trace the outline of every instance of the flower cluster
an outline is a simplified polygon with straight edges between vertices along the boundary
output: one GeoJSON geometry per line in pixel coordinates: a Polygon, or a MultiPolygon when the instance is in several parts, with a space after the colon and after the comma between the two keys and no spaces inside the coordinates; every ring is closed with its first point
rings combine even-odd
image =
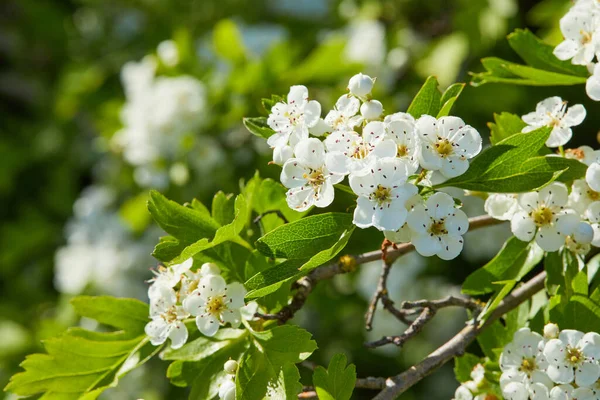
{"type": "Polygon", "coordinates": [[[489,389],[489,382],[485,377],[485,367],[481,364],[477,364],[472,370],[470,375],[472,380],[462,383],[455,392],[453,400],[487,400],[498,399],[489,389]]]}
{"type": "Polygon", "coordinates": [[[596,101],[600,101],[600,63],[594,61],[600,61],[600,3],[596,0],[576,0],[571,8],[568,12],[560,21],[560,28],[565,40],[559,44],[554,50],[554,55],[561,60],[571,60],[572,64],[586,66],[592,75],[588,79],[586,85],[586,91],[589,97],[596,101]]]}
{"type": "Polygon", "coordinates": [[[500,379],[500,385],[504,398],[511,400],[543,399],[597,399],[600,394],[600,366],[597,361],[600,354],[600,335],[595,332],[584,333],[576,330],[567,329],[560,331],[556,324],[547,324],[544,329],[544,336],[532,331],[528,328],[522,328],[514,334],[513,341],[505,347],[500,357],[500,368],[502,372],[500,379]]]}
{"type": "Polygon", "coordinates": [[[224,365],[224,370],[227,375],[224,381],[220,384],[218,394],[220,400],[235,400],[236,389],[235,378],[239,365],[235,360],[229,359],[224,365]]]}
{"type": "Polygon", "coordinates": [[[478,132],[458,117],[449,116],[440,118],[424,115],[415,120],[410,114],[401,112],[384,116],[382,104],[373,98],[371,92],[376,79],[359,73],[349,80],[348,92],[338,99],[334,108],[321,119],[321,106],[317,101],[309,99],[308,90],[303,86],[292,86],[285,102],[279,102],[273,106],[267,122],[275,132],[267,141],[273,149],[274,163],[282,165],[281,181],[287,189],[287,202],[292,209],[303,211],[313,206],[327,208],[334,200],[334,185],[339,184],[348,176],[350,188],[358,197],[353,222],[360,228],[374,227],[395,237],[395,241],[412,241],[420,254],[428,256],[437,255],[445,260],[454,258],[462,251],[463,235],[468,230],[468,219],[449,195],[424,187],[431,180],[439,181],[463,174],[468,168],[470,159],[481,151],[482,140],[478,132]]]}
{"type": "Polygon", "coordinates": [[[167,267],[160,267],[148,290],[148,296],[150,300],[150,318],[153,320],[146,325],[145,332],[150,338],[152,344],[159,345],[165,342],[167,338],[171,338],[171,348],[176,349],[182,347],[188,339],[188,332],[183,320],[193,316],[200,332],[209,337],[215,335],[221,325],[229,323],[234,327],[238,327],[242,321],[241,310],[244,306],[244,297],[246,292],[242,284],[238,282],[227,284],[221,275],[217,265],[210,263],[204,263],[198,271],[192,271],[193,259],[189,258],[185,262],[167,267]]]}

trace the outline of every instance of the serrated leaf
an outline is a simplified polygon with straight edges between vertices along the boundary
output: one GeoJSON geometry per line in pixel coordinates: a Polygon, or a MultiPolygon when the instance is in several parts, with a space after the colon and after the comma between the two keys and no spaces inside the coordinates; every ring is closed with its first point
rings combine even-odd
{"type": "Polygon", "coordinates": [[[435,116],[440,112],[441,93],[438,89],[438,82],[436,77],[429,76],[411,103],[407,111],[411,115],[415,118],[419,118],[420,116],[425,114],[435,116]]]}
{"type": "Polygon", "coordinates": [[[143,332],[148,319],[148,306],[136,300],[86,296],[74,298],[72,302],[77,312],[86,317],[95,319],[100,323],[123,330],[112,332],[92,332],[78,328],[70,329],[60,336],[45,340],[43,344],[48,354],[33,354],[28,356],[21,366],[25,371],[14,375],[5,389],[19,395],[26,396],[44,394],[42,398],[64,399],[68,398],[87,399],[94,399],[109,387],[114,387],[122,376],[154,355],[161,348],[150,345],[146,336],[143,332]]]}
{"type": "Polygon", "coordinates": [[[511,136],[486,149],[471,161],[469,169],[462,175],[435,186],[435,188],[451,186],[474,191],[503,193],[518,193],[536,190],[556,180],[572,166],[578,165],[558,157],[550,157],[538,156],[538,152],[542,149],[550,133],[550,128],[544,127],[528,133],[520,133],[511,136]]]}
{"type": "Polygon", "coordinates": [[[501,114],[494,113],[494,117],[495,123],[489,123],[488,125],[491,131],[490,140],[493,145],[517,133],[520,133],[527,124],[517,115],[506,112],[502,112],[501,114]]]}
{"type": "Polygon", "coordinates": [[[318,252],[329,248],[335,244],[340,238],[343,232],[352,226],[352,215],[345,213],[326,213],[300,219],[300,220],[280,226],[257,240],[256,245],[256,249],[267,256],[275,258],[298,259],[308,259],[318,252]]]}
{"type": "Polygon", "coordinates": [[[213,45],[216,53],[220,56],[234,63],[239,63],[244,61],[246,57],[245,50],[241,34],[233,21],[227,19],[218,22],[213,31],[213,45]]]}
{"type": "Polygon", "coordinates": [[[246,296],[247,299],[259,298],[274,292],[287,282],[292,282],[307,274],[315,268],[328,262],[340,253],[347,244],[354,230],[354,226],[351,226],[348,230],[344,231],[338,240],[334,245],[327,249],[321,251],[305,262],[301,262],[301,260],[289,260],[264,271],[258,273],[249,279],[244,285],[249,291],[246,296]]]}
{"type": "Polygon", "coordinates": [[[214,195],[211,207],[211,216],[218,224],[222,226],[230,223],[234,219],[235,213],[234,207],[235,197],[231,194],[226,194],[220,190],[214,195]]]}
{"type": "Polygon", "coordinates": [[[532,67],[549,71],[584,77],[588,77],[589,73],[586,67],[572,64],[570,60],[559,60],[553,53],[554,47],[544,42],[527,29],[517,29],[507,37],[510,45],[515,51],[526,63],[532,67]]]}
{"type": "Polygon", "coordinates": [[[248,130],[250,132],[256,136],[267,139],[276,132],[268,126],[266,117],[255,117],[253,118],[244,118],[243,121],[244,125],[248,130]]]}
{"type": "Polygon", "coordinates": [[[347,357],[343,354],[337,354],[332,357],[327,370],[319,365],[313,373],[313,384],[316,390],[319,400],[350,400],[356,381],[356,367],[352,364],[346,366],[347,362],[347,357]]]}
{"type": "Polygon", "coordinates": [[[441,108],[437,115],[437,118],[450,115],[451,110],[454,104],[460,95],[465,86],[465,83],[455,83],[447,88],[445,92],[443,93],[441,98],[440,103],[441,108]]]}
{"type": "Polygon", "coordinates": [[[480,295],[496,291],[499,287],[493,283],[500,281],[509,280],[519,281],[539,263],[543,257],[544,253],[538,246],[533,243],[521,241],[515,237],[511,237],[506,242],[500,251],[491,261],[468,276],[462,286],[462,292],[471,295],[480,295]]]}

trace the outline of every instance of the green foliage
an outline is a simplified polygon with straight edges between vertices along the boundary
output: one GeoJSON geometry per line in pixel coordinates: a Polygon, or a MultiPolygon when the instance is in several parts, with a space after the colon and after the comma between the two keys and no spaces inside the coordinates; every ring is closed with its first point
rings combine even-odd
{"type": "Polygon", "coordinates": [[[300,375],[295,364],[304,360],[317,348],[316,343],[311,338],[311,334],[296,326],[290,325],[283,325],[263,332],[252,331],[252,343],[249,350],[241,360],[236,379],[236,398],[247,400],[260,400],[266,397],[270,399],[295,398],[303,387],[299,382],[300,375]]]}
{"type": "Polygon", "coordinates": [[[466,353],[462,356],[454,358],[454,372],[456,379],[460,382],[465,382],[471,380],[471,373],[474,367],[480,362],[480,357],[470,353],[466,353]]]}
{"type": "Polygon", "coordinates": [[[488,148],[472,160],[466,173],[436,186],[436,188],[451,186],[474,191],[506,193],[516,193],[536,190],[556,180],[567,181],[579,178],[585,175],[585,165],[575,160],[556,157],[538,156],[552,130],[545,127],[528,133],[515,134],[488,148]]]}
{"type": "Polygon", "coordinates": [[[536,245],[532,242],[528,243],[520,240],[515,237],[510,237],[497,255],[488,263],[468,276],[462,286],[462,292],[471,295],[480,295],[496,291],[498,288],[497,282],[511,280],[518,282],[538,264],[543,257],[543,251],[536,245]]]}
{"type": "Polygon", "coordinates": [[[319,365],[313,373],[313,384],[320,400],[350,400],[356,381],[356,369],[353,364],[347,365],[347,357],[343,354],[337,354],[332,357],[327,370],[319,365]]]}
{"type": "Polygon", "coordinates": [[[527,124],[517,115],[505,112],[498,114],[494,113],[494,123],[490,122],[488,126],[491,132],[490,136],[490,140],[493,145],[517,133],[520,133],[527,124]]]}
{"type": "Polygon", "coordinates": [[[436,77],[430,75],[412,101],[407,111],[411,115],[416,118],[425,114],[440,117],[449,115],[454,104],[460,95],[465,85],[462,83],[456,83],[448,87],[442,94],[438,88],[439,83],[436,77]]]}
{"type": "Polygon", "coordinates": [[[262,138],[267,139],[276,132],[268,126],[266,117],[255,117],[253,118],[244,118],[243,122],[246,128],[253,134],[257,136],[262,138]]]}
{"type": "Polygon", "coordinates": [[[440,102],[441,108],[437,115],[437,118],[450,115],[450,113],[454,104],[462,92],[465,86],[465,83],[455,83],[447,88],[445,92],[442,95],[440,102]]]}
{"type": "Polygon", "coordinates": [[[230,20],[221,20],[215,27],[213,33],[213,43],[215,51],[218,55],[231,62],[235,63],[239,63],[243,62],[246,56],[242,38],[238,29],[234,22],[230,20]]]}
{"type": "Polygon", "coordinates": [[[5,389],[23,396],[28,396],[44,393],[44,398],[86,399],[95,399],[105,390],[116,385],[119,379],[132,369],[143,363],[161,348],[149,344],[143,328],[148,321],[148,306],[136,300],[107,297],[97,297],[81,296],[73,299],[72,303],[79,315],[95,320],[100,323],[118,329],[110,332],[94,332],[76,328],[70,329],[60,336],[45,340],[43,344],[48,354],[35,354],[28,356],[21,365],[26,371],[14,375],[5,389]]]}

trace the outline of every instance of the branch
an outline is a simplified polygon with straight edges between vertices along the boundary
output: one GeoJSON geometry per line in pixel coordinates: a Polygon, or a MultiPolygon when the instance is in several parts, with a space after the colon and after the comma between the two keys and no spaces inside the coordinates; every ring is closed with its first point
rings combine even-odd
{"type": "MultiPolygon", "coordinates": [[[[342,256],[337,262],[332,263],[321,266],[313,270],[306,276],[295,282],[292,288],[298,290],[288,305],[283,307],[279,312],[272,314],[255,314],[256,317],[268,320],[278,320],[281,325],[291,319],[298,310],[302,308],[308,296],[319,281],[329,279],[336,275],[351,272],[355,270],[356,266],[381,259],[385,255],[384,261],[390,265],[401,256],[415,250],[414,246],[410,243],[404,243],[394,246],[390,251],[386,248],[353,256],[349,255],[342,256]]],[[[497,220],[487,215],[483,215],[469,219],[469,230],[478,229],[487,226],[497,225],[507,221],[497,220]]],[[[388,311],[392,310],[393,302],[388,299],[382,299],[383,305],[390,304],[388,311]]],[[[394,315],[398,316],[392,311],[394,315]]]]}
{"type": "Polygon", "coordinates": [[[386,386],[373,400],[390,400],[396,398],[425,377],[450,360],[457,356],[464,354],[466,348],[476,337],[481,331],[503,315],[512,310],[544,288],[544,283],[546,276],[546,272],[542,272],[507,295],[504,299],[483,324],[475,324],[467,326],[447,342],[430,354],[423,360],[402,373],[386,380],[386,386]]]}

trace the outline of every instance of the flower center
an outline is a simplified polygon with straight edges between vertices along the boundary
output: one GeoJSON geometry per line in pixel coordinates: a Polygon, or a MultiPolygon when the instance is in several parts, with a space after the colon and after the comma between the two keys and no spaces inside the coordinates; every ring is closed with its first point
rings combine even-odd
{"type": "Polygon", "coordinates": [[[589,32],[582,30],[580,30],[581,40],[581,44],[585,45],[586,44],[590,43],[592,40],[592,36],[589,32]]]}
{"type": "Polygon", "coordinates": [[[584,151],[579,149],[568,149],[567,148],[566,153],[570,155],[574,158],[579,160],[583,160],[585,156],[584,151]]]}
{"type": "Polygon", "coordinates": [[[438,138],[438,140],[434,145],[436,150],[441,157],[446,157],[451,154],[453,153],[453,147],[449,140],[447,139],[438,138]]]}
{"type": "Polygon", "coordinates": [[[576,365],[583,361],[585,358],[581,350],[580,349],[567,346],[566,356],[566,360],[573,365],[576,365]]]}
{"type": "Polygon", "coordinates": [[[408,155],[408,147],[405,145],[398,145],[397,147],[397,151],[398,157],[403,157],[408,155]]]}
{"type": "Polygon", "coordinates": [[[171,323],[176,321],[178,316],[177,313],[175,306],[171,307],[166,311],[162,314],[162,318],[168,323],[171,323]]]}
{"type": "Polygon", "coordinates": [[[324,176],[322,168],[321,168],[313,170],[312,168],[309,173],[307,173],[303,174],[303,178],[307,180],[310,185],[314,188],[317,188],[321,186],[325,181],[325,176],[324,176]]]}
{"type": "Polygon", "coordinates": [[[214,315],[219,314],[227,308],[225,303],[224,300],[224,296],[216,296],[214,297],[210,297],[206,303],[206,304],[205,308],[207,313],[212,314],[214,315]]]}
{"type": "Polygon", "coordinates": [[[372,199],[374,199],[380,206],[385,203],[389,202],[391,197],[391,189],[383,186],[382,185],[378,185],[376,189],[371,195],[372,199]]]}
{"type": "Polygon", "coordinates": [[[362,159],[366,158],[369,154],[371,149],[368,143],[364,143],[359,142],[352,144],[354,145],[353,150],[350,156],[356,159],[362,159]]]}
{"type": "Polygon", "coordinates": [[[537,367],[536,362],[534,358],[523,358],[520,369],[520,371],[527,373],[528,375],[532,373],[537,367]]]}
{"type": "Polygon", "coordinates": [[[590,200],[595,201],[600,200],[600,193],[597,192],[590,189],[588,190],[587,191],[587,195],[590,200]]]}
{"type": "Polygon", "coordinates": [[[445,227],[445,223],[444,220],[437,220],[433,222],[429,228],[428,232],[432,235],[438,236],[443,234],[447,234],[448,232],[445,227]]]}
{"type": "Polygon", "coordinates": [[[534,221],[535,224],[539,227],[544,226],[551,223],[553,218],[553,214],[552,211],[547,207],[543,206],[539,208],[532,212],[531,216],[534,221]]]}

